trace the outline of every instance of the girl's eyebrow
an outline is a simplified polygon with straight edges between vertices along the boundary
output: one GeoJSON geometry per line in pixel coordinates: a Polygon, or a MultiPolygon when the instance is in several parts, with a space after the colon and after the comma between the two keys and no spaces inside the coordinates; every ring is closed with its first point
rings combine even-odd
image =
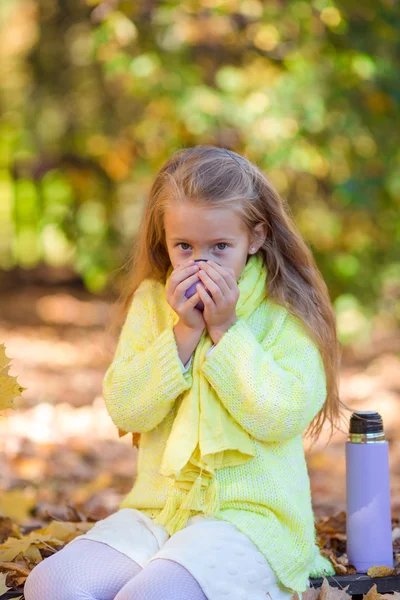
{"type": "MultiPolygon", "coordinates": [[[[221,241],[235,241],[235,238],[227,236],[223,236],[213,240],[208,241],[210,242],[208,243],[215,243],[221,241]]],[[[177,237],[171,238],[171,241],[182,241],[186,239],[183,235],[182,237],[177,237]]]]}

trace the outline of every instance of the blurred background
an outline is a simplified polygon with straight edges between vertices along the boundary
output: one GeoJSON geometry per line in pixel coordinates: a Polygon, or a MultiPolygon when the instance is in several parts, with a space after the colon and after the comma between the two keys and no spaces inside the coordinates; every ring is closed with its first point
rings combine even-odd
{"type": "MultiPolygon", "coordinates": [[[[0,338],[13,362],[10,371],[27,390],[0,419],[0,511],[20,522],[77,510],[97,520],[115,510],[134,479],[136,455],[129,436],[121,439],[106,413],[101,395],[101,382],[117,341],[107,330],[121,285],[121,266],[128,260],[143,206],[156,172],[175,150],[199,144],[214,144],[232,149],[259,165],[290,204],[296,222],[310,246],[330,291],[343,350],[340,391],[342,400],[352,409],[381,411],[390,443],[393,511],[400,510],[400,150],[399,138],[400,96],[400,7],[395,0],[334,1],[326,0],[194,0],[189,2],[112,0],[0,0],[0,338]]],[[[316,515],[329,515],[345,507],[344,432],[338,432],[326,447],[327,435],[307,452],[316,515]]]]}

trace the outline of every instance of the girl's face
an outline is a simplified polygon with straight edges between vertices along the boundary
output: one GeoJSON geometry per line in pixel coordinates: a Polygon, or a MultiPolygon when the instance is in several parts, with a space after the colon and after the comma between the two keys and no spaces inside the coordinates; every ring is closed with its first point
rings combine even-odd
{"type": "Polygon", "coordinates": [[[214,261],[225,267],[233,268],[238,281],[247,261],[248,255],[256,253],[249,250],[254,247],[256,252],[264,240],[253,240],[248,230],[234,210],[227,208],[209,208],[199,207],[191,203],[182,204],[178,203],[171,203],[165,212],[164,219],[165,234],[167,247],[171,263],[174,268],[179,264],[191,259],[195,260],[201,258],[214,261]]]}

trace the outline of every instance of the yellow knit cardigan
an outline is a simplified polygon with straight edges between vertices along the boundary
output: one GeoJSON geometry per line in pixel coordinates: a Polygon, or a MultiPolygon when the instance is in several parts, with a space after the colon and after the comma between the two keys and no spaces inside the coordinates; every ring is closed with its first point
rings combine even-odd
{"type": "MultiPolygon", "coordinates": [[[[309,577],[335,574],[331,563],[321,555],[316,543],[309,479],[304,453],[302,434],[326,400],[326,380],[321,355],[300,321],[281,306],[266,298],[248,319],[239,318],[224,335],[203,364],[202,371],[229,413],[251,437],[256,457],[244,464],[217,470],[220,506],[216,517],[232,523],[252,540],[265,557],[283,585],[299,593],[305,592],[309,577]]],[[[172,485],[172,480],[159,474],[161,460],[182,395],[192,386],[191,369],[184,373],[173,332],[178,316],[166,303],[164,284],[146,278],[136,291],[121,333],[113,361],[106,372],[103,382],[103,394],[107,409],[115,425],[122,431],[141,433],[136,479],[132,489],[120,506],[136,508],[151,518],[156,518],[164,507],[172,485]]],[[[200,513],[203,499],[191,515],[200,513]]],[[[187,492],[181,490],[182,500],[187,492]]]]}

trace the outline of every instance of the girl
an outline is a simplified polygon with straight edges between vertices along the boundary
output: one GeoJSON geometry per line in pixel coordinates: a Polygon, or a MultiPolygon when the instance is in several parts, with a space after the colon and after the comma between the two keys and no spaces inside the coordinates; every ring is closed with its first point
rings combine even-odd
{"type": "Polygon", "coordinates": [[[113,361],[105,375],[103,389],[105,402],[112,420],[121,431],[140,434],[136,483],[116,513],[96,523],[88,533],[73,540],[64,549],[39,564],[28,577],[25,588],[25,600],[160,600],[219,600],[223,598],[289,600],[295,591],[301,596],[313,575],[335,574],[331,565],[320,553],[316,543],[309,481],[301,436],[305,430],[317,437],[326,419],[333,427],[340,415],[337,380],[339,353],[334,314],[327,289],[310,251],[291,220],[287,207],[261,171],[244,157],[216,146],[198,146],[176,152],[157,174],[141,223],[130,285],[125,294],[125,319],[113,361]],[[185,293],[196,283],[196,293],[188,299],[185,293]]]}

